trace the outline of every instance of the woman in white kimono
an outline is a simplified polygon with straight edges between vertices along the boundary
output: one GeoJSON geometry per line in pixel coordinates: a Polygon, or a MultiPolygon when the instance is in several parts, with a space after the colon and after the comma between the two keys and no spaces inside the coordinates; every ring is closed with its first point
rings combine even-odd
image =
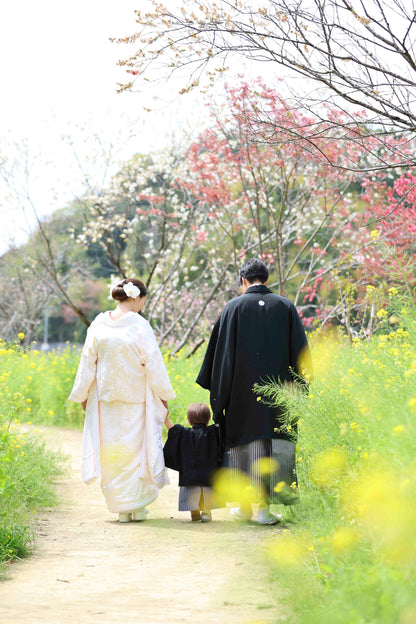
{"type": "Polygon", "coordinates": [[[86,413],[83,437],[82,477],[86,483],[91,483],[101,475],[101,486],[109,511],[119,514],[119,522],[146,519],[146,506],[156,499],[160,488],[169,483],[163,457],[162,427],[168,411],[167,401],[175,397],[160,350],[151,326],[139,313],[143,309],[146,299],[147,289],[139,279],[126,279],[112,289],[112,296],[118,303],[116,310],[99,314],[89,327],[73,389],[69,397],[71,401],[82,403],[86,413]]]}

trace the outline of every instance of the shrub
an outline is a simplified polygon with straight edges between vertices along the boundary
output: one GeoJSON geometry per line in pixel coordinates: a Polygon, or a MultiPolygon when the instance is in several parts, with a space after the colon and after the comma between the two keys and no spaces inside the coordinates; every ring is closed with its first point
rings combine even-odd
{"type": "Polygon", "coordinates": [[[286,407],[287,423],[298,420],[297,459],[301,502],[291,513],[286,511],[286,520],[292,520],[291,529],[270,544],[270,558],[274,577],[292,591],[293,623],[312,624],[329,621],[333,624],[395,623],[412,621],[416,588],[416,446],[415,429],[416,407],[416,318],[405,308],[401,312],[402,326],[396,330],[373,337],[370,342],[347,343],[340,334],[330,334],[314,344],[313,358],[316,369],[308,393],[295,392],[290,388],[269,384],[259,390],[264,399],[277,402],[286,407]]]}

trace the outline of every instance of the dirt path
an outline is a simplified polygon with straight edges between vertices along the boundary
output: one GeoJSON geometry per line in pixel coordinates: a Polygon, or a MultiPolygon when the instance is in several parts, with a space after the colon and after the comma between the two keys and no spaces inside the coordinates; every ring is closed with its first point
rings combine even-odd
{"type": "Polygon", "coordinates": [[[80,464],[81,434],[76,431],[42,428],[42,433],[48,444],[70,456],[68,475],[56,484],[62,504],[57,510],[43,512],[39,517],[36,552],[29,560],[11,565],[9,579],[0,585],[0,621],[9,624],[79,624],[121,622],[129,621],[141,624],[173,624],[190,622],[232,624],[258,624],[283,621],[283,610],[270,588],[267,568],[262,558],[263,542],[282,530],[275,527],[259,527],[253,524],[235,525],[226,510],[214,510],[214,522],[208,524],[190,523],[186,514],[177,511],[177,473],[170,472],[172,485],[164,488],[156,502],[149,507],[149,519],[142,523],[119,524],[107,510],[98,484],[86,486],[81,482],[79,470],[80,464]]]}

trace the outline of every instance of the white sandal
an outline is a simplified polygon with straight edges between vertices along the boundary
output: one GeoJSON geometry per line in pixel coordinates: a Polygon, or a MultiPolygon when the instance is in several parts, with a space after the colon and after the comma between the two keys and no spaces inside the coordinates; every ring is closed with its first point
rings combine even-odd
{"type": "Polygon", "coordinates": [[[118,522],[122,523],[126,523],[131,521],[132,517],[132,514],[130,513],[119,513],[118,516],[118,522]]]}
{"type": "Polygon", "coordinates": [[[132,512],[132,519],[135,521],[142,521],[146,520],[146,517],[148,513],[149,513],[147,509],[143,508],[139,509],[138,509],[132,512]]]}
{"type": "Polygon", "coordinates": [[[243,513],[240,507],[230,508],[230,513],[235,520],[243,521],[247,521],[251,519],[252,515],[252,513],[248,514],[249,513],[243,513]]]}
{"type": "Polygon", "coordinates": [[[276,514],[272,514],[269,509],[259,509],[257,516],[257,523],[263,525],[274,525],[278,523],[282,520],[282,515],[276,514]]]}

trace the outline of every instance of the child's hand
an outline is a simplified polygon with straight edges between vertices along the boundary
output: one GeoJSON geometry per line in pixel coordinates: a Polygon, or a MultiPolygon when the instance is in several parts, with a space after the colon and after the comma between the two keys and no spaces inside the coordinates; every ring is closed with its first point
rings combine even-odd
{"type": "Polygon", "coordinates": [[[174,426],[172,422],[169,418],[168,414],[169,414],[169,410],[166,416],[164,423],[166,427],[168,430],[172,428],[174,426]]]}

